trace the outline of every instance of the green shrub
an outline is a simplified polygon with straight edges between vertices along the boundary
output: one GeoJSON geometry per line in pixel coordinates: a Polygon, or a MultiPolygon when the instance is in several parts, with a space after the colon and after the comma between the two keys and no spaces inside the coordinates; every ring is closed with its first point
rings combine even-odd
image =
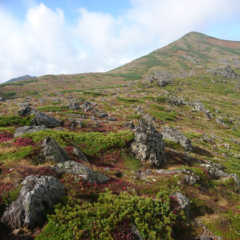
{"type": "Polygon", "coordinates": [[[1,116],[0,119],[0,127],[11,126],[18,125],[16,126],[21,126],[30,125],[31,122],[33,117],[31,116],[26,117],[14,116],[1,116]]]}
{"type": "MultiPolygon", "coordinates": [[[[121,231],[121,227],[123,223],[134,224],[137,228],[144,239],[152,240],[163,239],[172,239],[172,231],[177,221],[177,215],[170,209],[170,200],[167,193],[162,193],[157,196],[158,201],[150,198],[144,198],[124,192],[120,193],[120,195],[115,195],[110,192],[100,193],[98,200],[94,202],[75,203],[70,201],[66,206],[58,205],[55,210],[55,215],[49,216],[49,222],[44,228],[42,232],[35,240],[71,240],[84,239],[113,240],[114,233],[121,231]]],[[[183,212],[180,219],[183,220],[183,212]]]]}
{"type": "Polygon", "coordinates": [[[125,146],[132,140],[134,136],[131,131],[120,131],[115,133],[111,132],[107,134],[96,132],[85,132],[79,133],[60,131],[48,130],[40,131],[35,133],[27,134],[24,136],[32,138],[34,142],[39,142],[48,136],[53,137],[60,144],[64,145],[68,145],[68,141],[81,146],[84,153],[90,156],[93,156],[103,151],[108,150],[112,148],[120,148],[125,146]]]}

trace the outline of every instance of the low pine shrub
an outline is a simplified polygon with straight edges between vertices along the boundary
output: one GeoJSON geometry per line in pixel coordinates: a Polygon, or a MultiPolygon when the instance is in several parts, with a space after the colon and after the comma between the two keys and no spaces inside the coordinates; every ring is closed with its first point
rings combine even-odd
{"type": "Polygon", "coordinates": [[[70,200],[65,206],[59,205],[56,207],[54,215],[49,216],[49,222],[44,228],[42,232],[35,240],[65,240],[70,239],[75,240],[80,239],[85,240],[89,239],[108,240],[117,240],[124,239],[129,240],[133,239],[134,234],[131,230],[134,225],[144,240],[145,239],[151,240],[164,239],[173,239],[172,237],[173,229],[179,219],[183,220],[184,216],[183,213],[173,213],[177,210],[171,208],[169,195],[165,193],[157,195],[157,200],[141,197],[124,192],[123,192],[118,195],[113,194],[109,191],[100,194],[96,202],[74,202],[70,200]]]}

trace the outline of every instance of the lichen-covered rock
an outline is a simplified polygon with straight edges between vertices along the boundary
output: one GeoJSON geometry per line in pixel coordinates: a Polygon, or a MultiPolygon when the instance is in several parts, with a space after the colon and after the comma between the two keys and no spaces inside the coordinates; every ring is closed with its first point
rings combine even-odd
{"type": "Polygon", "coordinates": [[[214,75],[221,76],[228,79],[236,79],[240,77],[240,75],[239,75],[234,71],[230,65],[226,66],[225,68],[221,68],[211,71],[214,75]]]}
{"type": "Polygon", "coordinates": [[[92,170],[86,166],[78,162],[72,161],[66,161],[68,162],[59,163],[55,166],[55,170],[59,173],[67,173],[76,175],[84,179],[85,180],[90,183],[104,183],[110,180],[109,177],[108,177],[103,174],[92,170]]]}
{"type": "Polygon", "coordinates": [[[25,103],[23,104],[22,104],[21,108],[18,112],[18,115],[23,117],[26,116],[30,115],[32,111],[31,105],[29,103],[25,103]]]}
{"type": "Polygon", "coordinates": [[[162,139],[162,134],[157,131],[154,126],[153,123],[149,122],[145,119],[141,119],[140,121],[139,119],[139,124],[134,130],[135,134],[135,138],[133,143],[131,145],[131,151],[135,154],[136,158],[140,160],[145,163],[149,163],[154,167],[155,167],[159,168],[165,161],[164,147],[164,143],[162,139]]]}
{"type": "Polygon", "coordinates": [[[200,181],[200,177],[197,175],[196,175],[192,172],[188,170],[186,170],[186,174],[184,176],[184,183],[191,186],[195,184],[200,181]]]}
{"type": "Polygon", "coordinates": [[[47,213],[54,205],[61,200],[65,193],[63,185],[54,177],[50,176],[28,176],[22,183],[22,187],[17,200],[12,203],[6,210],[2,216],[1,221],[9,226],[14,229],[23,227],[32,228],[43,224],[47,213]]]}
{"type": "Polygon", "coordinates": [[[34,117],[32,121],[33,125],[39,126],[43,126],[42,125],[48,128],[52,128],[62,126],[62,122],[56,119],[38,111],[34,111],[34,117]]]}
{"type": "Polygon", "coordinates": [[[44,130],[47,128],[44,126],[22,126],[24,127],[20,127],[15,130],[15,132],[14,137],[18,137],[23,135],[27,133],[32,133],[44,130]]]}
{"type": "Polygon", "coordinates": [[[179,144],[183,147],[184,147],[186,151],[192,151],[193,149],[191,142],[191,140],[189,139],[176,129],[171,127],[164,127],[161,132],[163,136],[163,139],[166,139],[175,142],[179,144]]]}
{"type": "Polygon", "coordinates": [[[41,156],[45,162],[52,162],[56,163],[68,161],[69,159],[69,158],[65,150],[59,146],[57,142],[52,138],[48,137],[43,140],[42,147],[41,156]]]}
{"type": "Polygon", "coordinates": [[[224,172],[224,167],[219,164],[213,163],[212,163],[208,162],[210,163],[201,164],[201,166],[205,168],[207,171],[210,177],[215,178],[213,179],[218,179],[224,177],[228,177],[229,175],[228,173],[224,172]]]}
{"type": "Polygon", "coordinates": [[[73,148],[73,154],[79,159],[77,160],[82,160],[88,162],[88,160],[84,153],[81,151],[79,147],[75,146],[73,148]]]}
{"type": "Polygon", "coordinates": [[[171,201],[174,203],[175,207],[175,209],[179,209],[184,211],[187,217],[189,216],[190,206],[190,202],[188,198],[180,192],[177,192],[173,194],[170,197],[171,201]]]}

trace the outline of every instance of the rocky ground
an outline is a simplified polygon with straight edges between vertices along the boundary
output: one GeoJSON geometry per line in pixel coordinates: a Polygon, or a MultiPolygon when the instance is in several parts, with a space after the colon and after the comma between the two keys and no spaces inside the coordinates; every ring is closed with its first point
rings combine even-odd
{"type": "Polygon", "coordinates": [[[138,81],[130,77],[124,80],[120,77],[116,79],[108,73],[66,77],[62,76],[54,76],[47,89],[45,83],[51,76],[46,76],[25,82],[1,86],[0,92],[4,90],[3,98],[0,102],[0,212],[1,219],[0,239],[35,239],[39,240],[90,239],[137,239],[156,240],[161,239],[194,240],[236,240],[240,239],[240,165],[239,70],[233,66],[227,65],[223,68],[214,68],[204,74],[177,78],[169,73],[154,70],[138,81]],[[28,92],[35,87],[37,94],[28,92]],[[91,89],[88,82],[92,83],[91,89]]]}

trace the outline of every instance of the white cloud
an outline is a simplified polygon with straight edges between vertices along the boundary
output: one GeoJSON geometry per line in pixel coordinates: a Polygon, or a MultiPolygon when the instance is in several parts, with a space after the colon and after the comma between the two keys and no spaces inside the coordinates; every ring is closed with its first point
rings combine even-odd
{"type": "Polygon", "coordinates": [[[0,7],[0,20],[1,24],[0,39],[0,82],[7,80],[10,78],[26,74],[38,75],[45,74],[72,73],[107,70],[111,68],[116,67],[132,59],[140,56],[171,41],[192,30],[205,31],[213,24],[219,21],[223,22],[228,20],[229,17],[237,15],[240,9],[240,3],[236,0],[200,0],[196,1],[188,0],[131,0],[132,7],[126,11],[122,16],[115,17],[107,13],[92,12],[83,8],[79,10],[79,15],[74,24],[70,24],[66,21],[63,10],[60,9],[52,10],[43,4],[35,5],[31,4],[24,19],[21,22],[4,9],[0,7]]]}

